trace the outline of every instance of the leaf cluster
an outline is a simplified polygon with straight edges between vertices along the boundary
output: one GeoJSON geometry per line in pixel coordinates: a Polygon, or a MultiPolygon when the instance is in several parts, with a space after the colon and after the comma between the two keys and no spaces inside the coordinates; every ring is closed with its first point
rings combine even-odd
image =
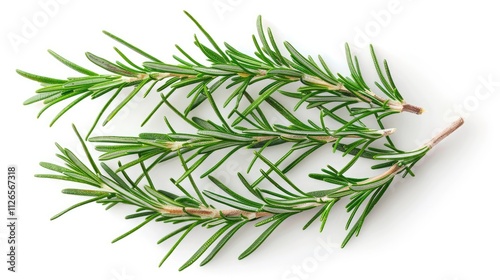
{"type": "Polygon", "coordinates": [[[342,247],[359,234],[367,216],[379,201],[398,174],[413,176],[412,168],[433,147],[433,143],[412,151],[398,149],[390,137],[395,130],[385,128],[383,118],[401,112],[422,113],[421,107],[406,104],[395,84],[386,61],[380,63],[372,47],[370,52],[379,80],[373,83],[382,96],[375,93],[364,79],[358,60],[345,45],[349,76],[334,72],[320,55],[316,58],[302,54],[288,42],[278,45],[270,29],[264,29],[261,17],[257,18],[257,35],[252,36],[255,53],[248,55],[225,42],[222,48],[191,15],[186,13],[202,33],[208,44],[194,37],[194,44],[207,60],[203,63],[196,60],[182,48],[176,45],[181,56],[174,55],[175,64],[168,64],[109,32],[104,33],[130,50],[139,54],[147,60],[137,65],[120,49],[114,48],[122,60],[113,62],[91,53],[85,54],[90,61],[110,73],[100,74],[69,61],[53,51],[49,51],[56,59],[84,76],[58,79],[33,74],[19,70],[18,74],[42,84],[36,95],[26,100],[25,105],[41,101],[45,104],[40,113],[63,101],[70,101],[56,116],[51,124],[82,100],[110,95],[85,138],[73,127],[87,157],[83,161],[71,151],[57,144],[59,158],[65,165],[44,162],[40,165],[53,173],[36,176],[86,185],[85,187],[62,189],[65,194],[81,196],[86,199],[53,216],[53,220],[78,207],[95,202],[109,209],[119,204],[130,205],[135,211],[125,218],[142,220],[137,226],[116,238],[113,242],[121,240],[151,222],[171,224],[174,228],[157,242],[161,243],[175,239],[160,265],[168,258],[194,228],[203,227],[215,231],[182,266],[181,271],[204,257],[200,264],[204,265],[212,260],[243,227],[251,224],[264,230],[238,258],[243,259],[254,252],[286,220],[303,212],[315,212],[303,228],[318,220],[322,231],[335,204],[343,198],[350,199],[346,206],[349,217],[345,227],[347,231],[342,247]],[[149,95],[153,90],[159,94],[159,103],[145,119],[144,124],[164,105],[183,121],[182,125],[172,124],[168,117],[163,117],[168,131],[143,133],[137,136],[107,136],[89,137],[102,118],[104,126],[138,94],[149,95]],[[346,164],[331,163],[317,173],[308,174],[310,178],[328,183],[329,188],[309,190],[293,181],[287,173],[316,151],[329,145],[332,153],[351,158],[346,164]],[[242,174],[237,174],[240,184],[245,187],[245,193],[240,193],[211,175],[240,149],[252,149],[254,156],[249,162],[247,172],[259,161],[263,164],[257,179],[251,182],[242,174]],[[157,188],[150,173],[164,162],[176,159],[183,169],[182,174],[168,174],[174,189],[157,188]],[[362,158],[373,162],[372,169],[383,170],[379,175],[365,178],[350,177],[348,171],[362,158]],[[208,179],[218,188],[218,192],[198,188],[195,172],[207,164],[211,164],[199,177],[208,179]],[[189,99],[188,107],[181,109],[171,102],[170,95],[182,90],[189,99]],[[207,101],[216,118],[212,119],[195,116],[197,106],[207,101]],[[288,150],[276,160],[266,158],[266,151],[277,145],[288,145],[288,150]],[[94,160],[86,144],[88,139],[101,154],[98,161],[94,160]],[[311,117],[304,121],[295,113],[303,104],[311,117]],[[219,105],[213,94],[224,92],[223,88],[230,89],[219,105]],[[140,174],[136,179],[129,176],[131,167],[139,169],[140,174]],[[280,116],[283,122],[270,121],[270,111],[280,116]],[[279,98],[293,102],[293,108],[287,108],[279,98]],[[107,161],[117,161],[119,168],[111,168],[107,161]],[[292,91],[282,89],[289,84],[297,85],[292,91]],[[226,116],[222,109],[230,105],[232,109],[226,116]],[[370,128],[367,121],[374,121],[378,127],[370,128]],[[254,84],[263,85],[253,95],[254,84]],[[126,95],[118,104],[114,104],[119,95],[126,95]]]}
{"type": "Polygon", "coordinates": [[[149,120],[173,93],[185,88],[189,91],[185,96],[191,100],[183,112],[186,116],[208,98],[204,90],[213,93],[224,87],[233,91],[226,97],[223,107],[228,106],[232,101],[234,109],[229,116],[235,113],[240,106],[249,86],[260,82],[265,84],[258,93],[258,97],[241,110],[234,122],[235,125],[242,121],[264,102],[277,92],[297,99],[296,110],[302,103],[307,103],[309,108],[330,106],[329,110],[334,112],[338,109],[360,104],[351,110],[351,114],[358,119],[377,114],[379,119],[405,110],[405,103],[394,82],[387,63],[384,59],[382,68],[372,46],[371,51],[374,65],[381,81],[374,83],[386,97],[378,96],[369,88],[362,75],[357,57],[352,55],[348,45],[346,45],[346,54],[350,75],[335,74],[327,65],[321,55],[316,59],[302,54],[288,42],[283,42],[289,57],[284,56],[280,50],[271,30],[265,31],[260,16],[257,21],[257,36],[251,36],[256,50],[252,56],[239,51],[228,43],[224,43],[224,50],[190,14],[185,13],[199,28],[210,45],[203,44],[195,35],[194,43],[207,60],[208,64],[197,61],[182,48],[176,45],[182,56],[173,55],[177,64],[168,64],[115,35],[105,31],[104,33],[117,42],[147,59],[142,65],[136,64],[116,46],[114,49],[122,60],[112,62],[93,53],[86,53],[87,58],[94,64],[111,74],[99,74],[75,63],[50,50],[50,54],[65,65],[84,76],[61,79],[42,76],[18,70],[18,74],[42,84],[36,95],[26,100],[25,105],[41,101],[46,105],[41,109],[39,116],[49,108],[63,101],[71,100],[52,120],[51,125],[75,105],[86,98],[95,99],[105,95],[110,95],[86,137],[88,137],[105,113],[110,110],[104,118],[103,125],[107,124],[133,98],[143,90],[146,97],[155,88],[162,98],[155,108],[146,118],[143,124],[149,120]],[[279,90],[291,82],[299,85],[296,92],[284,91],[279,90]],[[113,101],[121,94],[126,94],[125,98],[112,108],[113,101]],[[122,93],[123,88],[134,88],[128,93],[122,93]]]}
{"type": "MultiPolygon", "coordinates": [[[[350,196],[351,201],[347,206],[347,210],[353,212],[345,228],[349,228],[354,215],[364,201],[369,200],[363,212],[344,240],[343,247],[354,234],[358,234],[366,216],[378,201],[388,187],[394,174],[387,180],[383,178],[375,182],[369,187],[361,179],[349,178],[336,174],[337,180],[333,183],[340,186],[330,190],[310,192],[305,192],[297,186],[274,164],[259,153],[255,153],[285,184],[279,182],[271,177],[268,172],[261,169],[262,177],[273,186],[275,190],[263,189],[249,183],[241,173],[237,175],[253,199],[237,193],[214,177],[208,177],[223,193],[222,195],[208,190],[200,190],[190,175],[192,190],[185,189],[178,181],[172,180],[179,194],[155,188],[153,181],[143,163],[140,163],[144,176],[138,181],[132,180],[125,170],[120,170],[121,176],[104,163],[98,165],[91,155],[78,131],[74,128],[75,133],[80,141],[87,156],[87,164],[77,158],[73,152],[58,145],[59,152],[58,156],[65,164],[64,166],[42,162],[41,166],[57,174],[41,174],[36,177],[70,181],[90,186],[94,189],[82,188],[71,188],[61,190],[66,194],[91,198],[78,203],[55,215],[52,219],[58,218],[69,211],[84,205],[95,202],[104,205],[108,210],[118,204],[130,205],[136,208],[135,212],[127,216],[126,219],[144,219],[136,227],[114,239],[113,242],[119,241],[151,222],[170,223],[178,227],[160,239],[157,243],[162,243],[177,236],[177,240],[162,260],[160,265],[169,257],[187,235],[196,227],[217,228],[216,232],[202,244],[200,248],[181,266],[180,270],[187,268],[205,254],[205,258],[200,265],[208,263],[242,227],[257,219],[255,227],[268,226],[260,235],[238,258],[243,259],[256,250],[276,229],[284,221],[294,215],[310,210],[317,209],[316,213],[304,227],[304,230],[319,218],[322,230],[335,203],[343,197],[350,196]],[[232,210],[221,210],[214,207],[209,200],[228,206],[232,210]],[[145,181],[144,187],[139,187],[141,181],[145,181]],[[210,253],[205,252],[212,247],[210,253]]],[[[187,173],[189,169],[180,153],[178,154],[187,173]]],[[[335,170],[329,166],[329,174],[335,174],[335,170]]]]}

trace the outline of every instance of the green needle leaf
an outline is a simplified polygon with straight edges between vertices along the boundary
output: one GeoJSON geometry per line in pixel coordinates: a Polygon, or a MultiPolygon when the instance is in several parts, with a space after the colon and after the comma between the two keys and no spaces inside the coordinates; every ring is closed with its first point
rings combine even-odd
{"type": "Polygon", "coordinates": [[[200,264],[200,266],[203,266],[212,260],[217,254],[226,244],[234,235],[240,228],[247,224],[247,223],[248,222],[244,221],[237,224],[222,238],[221,238],[219,242],[208,255],[200,264]]]}
{"type": "Polygon", "coordinates": [[[50,92],[40,93],[33,96],[29,98],[23,102],[23,105],[29,105],[40,101],[45,100],[49,98],[60,94],[60,92],[58,91],[52,91],[50,92]]]}
{"type": "Polygon", "coordinates": [[[116,36],[107,31],[103,31],[103,33],[113,39],[127,47],[141,55],[147,58],[157,62],[161,62],[160,60],[142,50],[135,46],[116,36]]]}
{"type": "Polygon", "coordinates": [[[66,82],[65,80],[56,79],[42,76],[33,74],[17,69],[16,72],[20,75],[26,78],[45,84],[62,84],[66,82]]]}
{"type": "Polygon", "coordinates": [[[104,126],[114,117],[115,117],[118,112],[124,107],[125,107],[129,101],[136,96],[139,92],[150,80],[148,79],[144,79],[135,89],[121,102],[108,116],[104,122],[103,125],[104,126]]]}
{"type": "Polygon", "coordinates": [[[76,71],[85,75],[92,76],[98,76],[98,74],[94,72],[76,64],[64,58],[55,52],[49,49],[48,52],[54,57],[62,63],[72,69],[76,71]]]}
{"type": "Polygon", "coordinates": [[[93,196],[91,197],[100,196],[106,196],[111,194],[109,192],[93,190],[79,189],[64,189],[63,188],[62,193],[71,195],[86,196],[93,196]]]}
{"type": "Polygon", "coordinates": [[[240,117],[239,117],[234,121],[232,125],[234,126],[241,122],[244,119],[241,117],[246,117],[251,112],[255,109],[263,102],[272,94],[278,90],[280,88],[289,83],[291,83],[288,81],[279,81],[275,82],[253,102],[242,112],[240,117]]]}
{"type": "Polygon", "coordinates": [[[196,20],[193,16],[186,11],[183,12],[195,23],[195,24],[202,32],[212,45],[217,51],[222,58],[224,58],[225,61],[229,61],[229,59],[226,55],[220,48],[215,41],[210,35],[196,20]]]}
{"type": "Polygon", "coordinates": [[[292,213],[288,213],[284,214],[278,214],[281,216],[270,226],[252,243],[238,258],[240,260],[245,258],[255,251],[269,236],[282,222],[292,215],[294,214],[292,213]]]}
{"type": "Polygon", "coordinates": [[[160,213],[156,213],[152,215],[151,215],[147,218],[141,223],[132,229],[116,238],[111,242],[114,243],[126,237],[139,229],[145,225],[161,215],[160,213]]]}
{"type": "Polygon", "coordinates": [[[108,193],[95,197],[90,199],[76,204],[53,216],[50,220],[54,220],[60,217],[70,211],[84,205],[100,200],[107,197],[110,194],[108,193]]]}
{"type": "Polygon", "coordinates": [[[195,228],[195,227],[200,224],[197,222],[194,223],[193,223],[188,227],[184,230],[184,232],[174,245],[173,245],[169,251],[161,261],[159,265],[160,268],[162,265],[168,258],[178,246],[191,230],[195,228]]]}
{"type": "Polygon", "coordinates": [[[179,269],[179,271],[181,271],[185,269],[194,263],[205,252],[220,236],[232,226],[232,224],[228,224],[226,225],[220,229],[202,245],[179,269]]]}
{"type": "Polygon", "coordinates": [[[131,72],[122,68],[115,64],[105,59],[93,54],[87,51],[86,55],[89,60],[98,66],[113,73],[124,76],[135,77],[136,73],[131,72]]]}

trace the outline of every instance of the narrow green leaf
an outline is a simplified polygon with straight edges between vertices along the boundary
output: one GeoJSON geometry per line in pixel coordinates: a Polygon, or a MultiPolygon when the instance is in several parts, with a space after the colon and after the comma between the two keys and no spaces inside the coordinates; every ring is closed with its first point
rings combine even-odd
{"type": "Polygon", "coordinates": [[[299,127],[304,128],[308,128],[308,126],[302,122],[293,114],[287,109],[279,102],[273,98],[269,96],[266,100],[266,102],[270,105],[276,110],[284,117],[293,124],[299,127]]]}
{"type": "Polygon", "coordinates": [[[37,94],[27,99],[23,102],[23,105],[29,105],[35,103],[39,101],[45,100],[56,95],[60,94],[60,92],[58,91],[51,91],[53,92],[49,92],[41,93],[37,94]]]}
{"type": "Polygon", "coordinates": [[[73,154],[74,153],[67,149],[64,150],[66,156],[67,156],[71,163],[73,164],[86,175],[86,176],[94,181],[99,182],[99,179],[97,175],[91,170],[81,161],[79,160],[77,156],[73,154]]]}
{"type": "Polygon", "coordinates": [[[104,184],[111,188],[119,194],[123,195],[124,199],[127,199],[134,204],[146,207],[150,207],[145,202],[141,200],[132,192],[130,187],[126,184],[124,180],[119,177],[111,168],[104,163],[101,163],[101,166],[104,170],[112,179],[102,175],[99,176],[100,180],[102,180],[104,184]]]}
{"type": "Polygon", "coordinates": [[[125,60],[125,62],[129,64],[129,66],[122,63],[123,62],[117,61],[116,63],[123,68],[132,72],[140,73],[144,73],[145,71],[146,70],[142,68],[136,64],[131,60],[121,51],[116,47],[112,48],[117,52],[120,57],[125,60]]]}
{"type": "Polygon", "coordinates": [[[379,187],[392,180],[395,174],[390,174],[378,180],[372,181],[373,182],[359,184],[352,186],[349,188],[355,191],[365,191],[371,189],[373,189],[379,187]]]}
{"type": "Polygon", "coordinates": [[[26,78],[45,84],[62,84],[66,82],[66,80],[62,80],[53,78],[46,77],[34,74],[33,74],[17,69],[16,72],[20,75],[26,78]]]}
{"type": "Polygon", "coordinates": [[[62,173],[67,176],[75,179],[83,183],[94,186],[99,186],[99,181],[93,180],[95,179],[89,178],[85,173],[69,172],[62,173]]]}
{"type": "Polygon", "coordinates": [[[197,169],[210,155],[211,154],[205,154],[202,156],[192,165],[176,180],[176,184],[180,183],[186,178],[191,175],[191,173],[197,169]]]}
{"type": "Polygon", "coordinates": [[[321,223],[322,221],[320,228],[320,232],[322,232],[326,223],[328,219],[329,214],[331,210],[335,204],[338,200],[332,200],[332,201],[328,203],[325,209],[321,215],[321,223]]]}
{"type": "Polygon", "coordinates": [[[204,195],[213,200],[228,206],[232,208],[238,209],[243,211],[252,212],[256,212],[260,209],[250,206],[249,206],[241,202],[234,199],[229,198],[204,189],[203,193],[204,195]]]}
{"type": "Polygon", "coordinates": [[[134,219],[143,217],[148,216],[149,216],[155,213],[154,211],[142,211],[144,212],[140,212],[132,214],[125,216],[125,219],[134,219]]]}
{"type": "Polygon", "coordinates": [[[293,59],[297,61],[302,67],[304,67],[309,70],[312,74],[317,76],[324,81],[335,85],[337,82],[333,79],[321,71],[318,67],[313,64],[299,52],[288,42],[284,42],[285,47],[286,47],[293,59]]]}
{"type": "Polygon", "coordinates": [[[46,162],[40,162],[40,166],[41,166],[45,168],[56,172],[63,173],[67,172],[71,172],[73,171],[69,169],[65,167],[64,167],[54,164],[46,162]]]}
{"type": "Polygon", "coordinates": [[[201,154],[211,153],[215,151],[216,151],[227,148],[237,146],[236,149],[241,149],[239,148],[246,146],[240,142],[232,141],[213,141],[214,144],[206,143],[203,144],[207,144],[206,145],[197,151],[201,154]]]}
{"type": "Polygon", "coordinates": [[[112,194],[110,192],[94,190],[80,189],[73,189],[69,188],[67,189],[63,189],[62,192],[64,194],[74,195],[83,196],[94,196],[92,197],[99,196],[103,196],[112,194]]]}
{"type": "Polygon", "coordinates": [[[90,76],[97,76],[98,74],[81,66],[66,59],[55,52],[49,49],[48,52],[54,57],[62,63],[72,69],[80,73],[90,76]]]}
{"type": "Polygon", "coordinates": [[[182,241],[192,229],[194,229],[198,224],[199,226],[199,222],[195,222],[190,225],[184,231],[184,232],[174,245],[173,245],[169,251],[165,256],[160,262],[159,266],[161,267],[162,265],[173,252],[182,241]]]}
{"type": "Polygon", "coordinates": [[[263,205],[262,204],[251,200],[244,197],[235,192],[230,188],[225,185],[220,181],[214,177],[209,175],[209,179],[218,187],[226,193],[235,199],[247,205],[259,208],[263,205]]]}
{"type": "Polygon", "coordinates": [[[137,144],[139,138],[137,137],[117,136],[98,136],[89,138],[90,143],[91,142],[110,143],[130,144],[137,144]]]}
{"type": "MultiPolygon", "coordinates": [[[[372,58],[375,68],[380,80],[386,89],[389,90],[391,89],[391,86],[384,76],[378,61],[373,45],[370,45],[370,50],[372,58]]],[[[392,97],[391,95],[390,97],[392,97]]]]}
{"type": "Polygon", "coordinates": [[[193,117],[192,120],[193,122],[197,124],[202,128],[205,130],[217,130],[217,127],[212,124],[211,123],[206,121],[202,119],[197,117],[193,117]]]}
{"type": "Polygon", "coordinates": [[[375,140],[371,139],[364,144],[363,147],[358,150],[356,151],[358,151],[354,156],[339,172],[339,174],[343,174],[344,173],[353,166],[356,161],[360,158],[366,149],[366,148],[375,140]]]}
{"type": "MultiPolygon", "coordinates": [[[[190,173],[189,172],[188,178],[191,184],[197,195],[199,200],[202,202],[205,207],[208,207],[208,204],[204,198],[201,192],[190,173]]],[[[189,169],[189,167],[188,167],[184,158],[180,150],[177,150],[177,155],[180,160],[183,167],[186,173],[189,169]]],[[[180,187],[180,184],[178,182],[174,182],[175,185],[179,187],[180,187]]],[[[193,196],[189,195],[187,196],[191,197],[193,196]]]]}
{"type": "Polygon", "coordinates": [[[87,140],[88,140],[91,134],[97,126],[98,123],[104,113],[117,96],[119,95],[124,86],[124,84],[122,84],[110,98],[102,108],[95,119],[85,138],[87,140]]]}
{"type": "Polygon", "coordinates": [[[82,147],[89,162],[93,168],[94,172],[97,174],[101,173],[100,172],[97,166],[97,165],[91,155],[85,142],[78,131],[75,125],[73,124],[72,123],[72,127],[74,131],[77,136],[82,147]]]}
{"type": "Polygon", "coordinates": [[[88,97],[93,93],[89,91],[80,96],[65,107],[58,113],[56,115],[52,120],[49,125],[49,126],[53,126],[57,120],[61,117],[68,111],[84,99],[88,97]]]}
{"type": "Polygon", "coordinates": [[[263,31],[262,17],[259,15],[257,18],[257,29],[259,38],[263,46],[264,51],[274,60],[275,60],[275,58],[272,51],[269,46],[267,40],[265,36],[264,29],[263,31]]]}
{"type": "Polygon", "coordinates": [[[231,76],[235,74],[233,72],[229,72],[222,70],[213,68],[205,67],[192,67],[192,69],[200,73],[213,76],[231,76]]]}
{"type": "Polygon", "coordinates": [[[212,250],[208,255],[200,264],[200,266],[203,266],[212,260],[217,254],[226,244],[234,235],[237,231],[247,223],[246,220],[235,225],[219,242],[212,250]]]}
{"type": "Polygon", "coordinates": [[[126,237],[139,229],[145,225],[161,215],[160,213],[156,213],[152,215],[151,215],[147,218],[141,223],[132,229],[121,235],[113,240],[112,243],[114,243],[126,237]]]}
{"type": "Polygon", "coordinates": [[[135,77],[137,74],[126,70],[111,62],[105,59],[95,55],[87,51],[86,55],[89,60],[98,66],[113,73],[124,76],[135,77]]]}
{"type": "Polygon", "coordinates": [[[239,66],[230,64],[214,64],[210,66],[215,69],[223,70],[227,72],[231,72],[235,74],[244,72],[246,71],[239,66]]]}
{"type": "Polygon", "coordinates": [[[283,221],[292,215],[294,215],[292,213],[288,213],[286,214],[282,214],[281,218],[277,220],[270,226],[252,243],[238,258],[240,260],[246,257],[255,251],[269,236],[283,221]]]}
{"type": "Polygon", "coordinates": [[[315,151],[323,145],[316,145],[314,146],[305,152],[303,153],[283,169],[282,172],[285,174],[295,167],[297,165],[303,160],[315,151]]]}
{"type": "MultiPolygon", "coordinates": [[[[280,88],[289,83],[289,81],[276,81],[264,92],[241,113],[242,116],[246,117],[251,112],[255,109],[270,96],[280,88]]],[[[240,116],[233,122],[233,126],[238,124],[239,123],[244,119],[240,116]]]]}
{"type": "Polygon", "coordinates": [[[179,272],[185,269],[194,263],[218,238],[232,226],[232,224],[228,224],[221,228],[208,239],[191,257],[179,268],[179,272]]]}
{"type": "MultiPolygon", "coordinates": [[[[200,178],[203,178],[207,176],[213,172],[218,168],[229,158],[236,152],[240,150],[243,146],[237,146],[234,148],[229,152],[224,155],[220,160],[207,170],[201,175],[200,174],[200,178]]],[[[203,148],[200,152],[201,153],[203,152],[203,148]]]]}
{"type": "Polygon", "coordinates": [[[161,62],[160,60],[142,50],[137,47],[118,37],[106,31],[103,31],[104,34],[117,41],[122,44],[141,55],[152,60],[157,62],[161,62]]]}
{"type": "Polygon", "coordinates": [[[414,157],[422,157],[428,152],[429,148],[425,146],[421,148],[413,151],[402,153],[395,153],[387,154],[375,155],[374,159],[383,160],[399,160],[406,159],[414,157]]]}
{"type": "Polygon", "coordinates": [[[179,197],[175,199],[175,202],[180,203],[183,207],[187,207],[200,208],[200,202],[190,197],[179,197]]]}
{"type": "Polygon", "coordinates": [[[267,74],[270,75],[276,75],[288,77],[292,77],[299,78],[303,76],[303,73],[299,71],[291,69],[285,68],[277,68],[267,71],[267,74]]]}
{"type": "MultiPolygon", "coordinates": [[[[72,91],[65,91],[62,85],[63,83],[59,84],[43,84],[44,86],[40,88],[35,91],[37,93],[55,92],[62,93],[67,93],[72,91]]],[[[80,93],[77,90],[76,94],[80,93]]]]}
{"type": "Polygon", "coordinates": [[[103,126],[107,124],[113,117],[115,117],[118,112],[124,107],[125,107],[130,100],[137,95],[138,92],[149,82],[150,82],[150,79],[144,79],[140,84],[136,86],[132,92],[110,113],[106,119],[103,124],[103,126]]]}
{"type": "Polygon", "coordinates": [[[319,217],[320,217],[325,210],[328,206],[328,204],[325,204],[309,221],[304,225],[303,230],[305,230],[319,217]]]}
{"type": "Polygon", "coordinates": [[[185,67],[156,62],[144,62],[143,65],[145,67],[152,70],[157,71],[164,73],[168,73],[186,75],[196,75],[199,73],[196,71],[190,69],[192,68],[185,67]]]}
{"type": "Polygon", "coordinates": [[[262,155],[257,153],[255,153],[265,164],[269,166],[272,171],[273,171],[279,176],[295,190],[302,195],[307,196],[309,196],[301,190],[277,167],[277,164],[274,164],[262,155]]]}
{"type": "Polygon", "coordinates": [[[121,79],[116,79],[110,80],[108,79],[102,82],[98,83],[97,83],[89,88],[90,91],[96,91],[105,89],[109,89],[116,88],[123,85],[126,85],[126,82],[121,79]]]}
{"type": "Polygon", "coordinates": [[[272,56],[272,54],[268,56],[270,57],[269,59],[266,53],[272,53],[261,48],[255,35],[252,35],[252,39],[257,52],[255,52],[255,55],[266,64],[266,67],[262,67],[265,69],[270,67],[274,65],[273,61],[271,61],[275,59],[272,56]]]}
{"type": "Polygon", "coordinates": [[[226,55],[220,48],[215,41],[210,35],[196,20],[192,15],[185,11],[184,12],[195,24],[202,32],[212,45],[217,51],[222,58],[227,62],[229,61],[229,59],[226,55]]]}
{"type": "MultiPolygon", "coordinates": [[[[178,45],[176,43],[175,47],[190,61],[195,65],[201,66],[203,65],[194,59],[185,51],[178,45]]],[[[191,65],[192,64],[186,63],[180,62],[187,65],[191,65]]],[[[174,56],[175,59],[179,61],[177,58],[177,56],[174,56]]]]}
{"type": "Polygon", "coordinates": [[[164,193],[160,192],[153,188],[149,186],[145,186],[144,188],[147,193],[154,197],[161,203],[171,204],[172,205],[182,207],[182,205],[183,204],[179,203],[170,197],[166,196],[164,193]]]}
{"type": "Polygon", "coordinates": [[[231,126],[229,126],[225,119],[222,115],[212,96],[212,91],[209,91],[205,85],[203,88],[203,90],[204,96],[207,98],[212,108],[216,114],[218,118],[221,122],[223,126],[227,132],[232,132],[231,126]]]}
{"type": "Polygon", "coordinates": [[[278,60],[278,64],[281,64],[289,67],[289,63],[286,58],[283,57],[277,45],[271,30],[270,28],[267,28],[268,37],[271,44],[275,53],[275,60],[276,58],[278,60]]]}
{"type": "MultiPolygon", "coordinates": [[[[61,175],[47,174],[37,174],[33,176],[37,178],[42,178],[55,180],[59,180],[73,182],[80,183],[88,185],[90,184],[86,181],[79,180],[71,177],[61,175]]],[[[94,182],[92,185],[92,186],[96,186],[94,182]]]]}
{"type": "Polygon", "coordinates": [[[170,233],[166,235],[159,240],[158,239],[157,244],[160,244],[164,242],[170,238],[178,234],[179,233],[184,231],[192,226],[194,224],[188,224],[188,225],[181,227],[170,233]]]}
{"type": "Polygon", "coordinates": [[[110,194],[108,193],[105,194],[100,196],[94,197],[88,200],[83,201],[72,206],[53,216],[50,220],[54,220],[60,217],[70,211],[84,205],[97,201],[106,197],[110,194]]]}

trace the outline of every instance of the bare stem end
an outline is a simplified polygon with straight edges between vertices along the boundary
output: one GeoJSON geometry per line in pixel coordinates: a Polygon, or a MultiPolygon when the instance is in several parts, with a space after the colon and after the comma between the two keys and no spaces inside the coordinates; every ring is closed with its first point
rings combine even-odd
{"type": "Polygon", "coordinates": [[[421,115],[424,111],[425,110],[421,107],[416,106],[411,104],[403,104],[402,107],[402,112],[408,112],[413,113],[419,115],[421,115]]]}
{"type": "Polygon", "coordinates": [[[449,126],[437,135],[430,140],[426,145],[430,149],[432,148],[452,133],[464,124],[464,119],[460,117],[460,118],[455,121],[449,126]]]}

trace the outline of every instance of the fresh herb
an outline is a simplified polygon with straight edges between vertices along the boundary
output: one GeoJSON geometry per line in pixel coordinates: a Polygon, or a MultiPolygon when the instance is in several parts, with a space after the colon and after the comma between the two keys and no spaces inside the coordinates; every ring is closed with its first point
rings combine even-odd
{"type": "Polygon", "coordinates": [[[131,205],[136,210],[125,218],[142,220],[137,226],[112,241],[119,241],[152,221],[177,225],[157,242],[177,238],[161,262],[165,261],[195,227],[216,228],[214,232],[179,269],[185,269],[202,257],[201,266],[211,261],[239,230],[251,224],[264,230],[238,258],[243,259],[258,249],[280,224],[303,212],[314,212],[305,229],[318,219],[322,231],[335,204],[345,196],[350,200],[346,207],[350,216],[346,225],[347,235],[342,244],[342,248],[353,236],[358,235],[367,216],[379,201],[397,175],[414,175],[412,169],[433,147],[463,124],[463,120],[459,119],[423,146],[413,151],[404,151],[396,147],[390,136],[395,132],[395,128],[385,128],[383,118],[402,112],[421,114],[424,109],[406,103],[395,85],[386,60],[381,63],[371,47],[372,58],[379,80],[374,84],[382,94],[375,94],[363,78],[358,61],[346,44],[346,54],[350,75],[334,74],[320,55],[317,59],[302,54],[288,42],[283,43],[285,51],[280,49],[270,29],[264,29],[261,18],[257,19],[257,36],[251,37],[256,50],[252,55],[244,54],[225,42],[222,48],[191,15],[186,13],[202,32],[209,44],[203,44],[195,35],[195,45],[208,60],[202,64],[177,45],[181,57],[174,55],[175,64],[168,64],[110,33],[104,33],[129,49],[143,56],[147,61],[139,65],[133,62],[119,49],[114,48],[123,61],[113,62],[88,52],[88,60],[110,73],[98,74],[49,51],[56,59],[84,76],[58,79],[31,74],[18,69],[18,74],[43,84],[36,94],[24,102],[30,104],[41,101],[46,104],[40,113],[65,100],[71,101],[56,116],[51,124],[83,99],[110,96],[85,138],[73,127],[87,159],[80,159],[71,151],[57,144],[63,165],[44,162],[40,166],[55,173],[35,175],[39,177],[81,183],[88,187],[63,189],[63,193],[85,197],[82,201],[55,215],[54,220],[69,211],[90,203],[99,203],[109,209],[119,204],[131,205]],[[181,127],[164,118],[169,133],[143,133],[137,136],[108,136],[90,137],[93,130],[107,112],[103,125],[107,123],[137,94],[147,95],[154,90],[159,93],[159,103],[146,118],[145,123],[164,105],[184,122],[181,127]],[[303,175],[328,183],[329,189],[311,189],[295,182],[286,174],[323,146],[330,146],[331,151],[351,158],[345,165],[331,163],[318,172],[303,175]],[[259,178],[251,182],[242,174],[237,174],[241,185],[247,190],[246,194],[235,191],[235,186],[225,184],[211,174],[239,149],[253,149],[254,155],[248,166],[249,171],[257,161],[264,163],[259,178]],[[150,171],[162,168],[160,163],[177,158],[184,171],[171,180],[175,189],[167,190],[156,187],[150,171]],[[366,178],[349,177],[348,172],[361,158],[373,162],[372,169],[383,169],[379,175],[366,178]],[[199,177],[206,177],[221,191],[215,192],[198,187],[194,171],[211,164],[199,177]],[[189,104],[184,110],[171,103],[171,95],[186,88],[189,104]],[[208,102],[216,118],[212,119],[190,116],[202,102],[208,102]],[[286,152],[277,160],[270,160],[264,153],[275,145],[288,145],[286,152]],[[96,148],[102,154],[96,162],[87,147],[87,141],[97,143],[96,148]],[[294,113],[303,103],[311,117],[303,121],[294,113]],[[224,86],[231,91],[219,105],[213,95],[223,91],[224,86]],[[283,122],[269,120],[270,112],[280,115],[283,122]],[[136,179],[129,175],[131,168],[139,169],[140,175],[136,179]],[[278,100],[285,100],[297,104],[291,110],[278,100]],[[112,109],[113,101],[121,94],[126,96],[112,109]],[[106,162],[118,159],[118,168],[112,168],[106,162]],[[255,95],[251,93],[258,82],[263,85],[255,95]],[[284,85],[295,85],[295,91],[283,90],[284,85]],[[366,124],[370,122],[378,124],[374,129],[366,124]],[[217,202],[224,207],[215,207],[210,202],[217,202]],[[230,105],[229,115],[222,110],[230,105]],[[127,94],[125,88],[132,88],[127,94]]]}

